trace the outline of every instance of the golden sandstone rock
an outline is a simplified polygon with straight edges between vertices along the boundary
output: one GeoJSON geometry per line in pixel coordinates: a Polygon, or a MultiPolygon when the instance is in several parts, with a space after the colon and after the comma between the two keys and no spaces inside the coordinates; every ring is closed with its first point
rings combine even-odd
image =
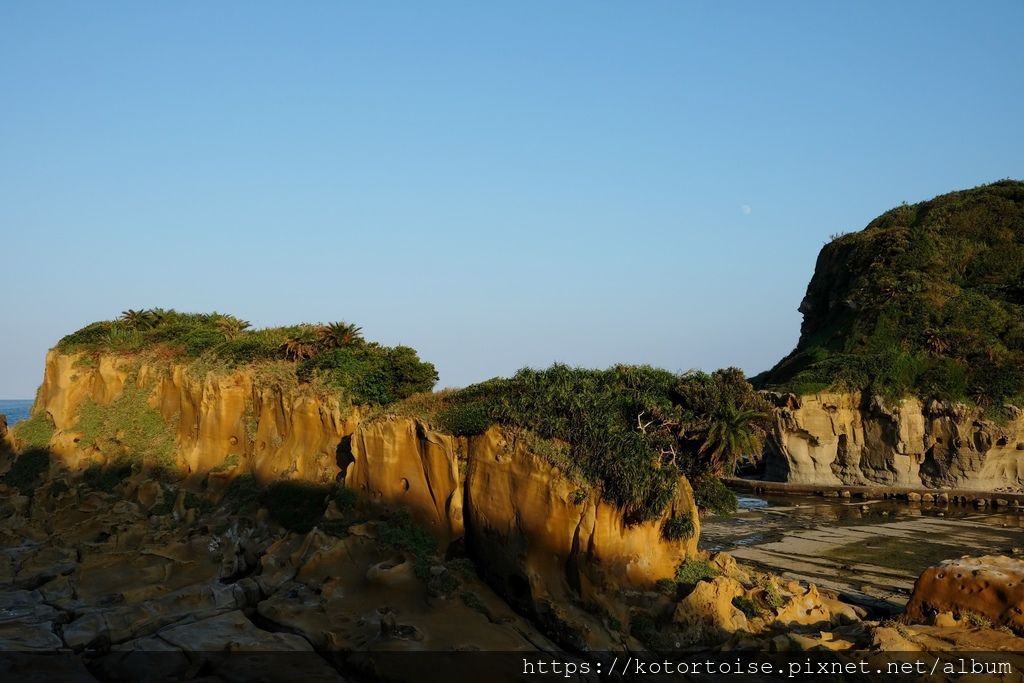
{"type": "Polygon", "coordinates": [[[905,613],[910,620],[949,625],[951,612],[957,621],[979,624],[988,623],[1010,627],[1019,633],[1024,632],[1024,560],[1001,556],[980,556],[948,560],[924,571],[918,579],[905,613]]]}
{"type": "Polygon", "coordinates": [[[641,524],[627,525],[619,509],[603,501],[597,488],[579,496],[580,485],[528,448],[526,441],[496,426],[479,436],[455,438],[435,431],[419,421],[408,418],[395,418],[359,426],[352,438],[352,461],[346,471],[345,484],[379,502],[406,506],[443,546],[462,539],[479,563],[482,572],[521,608],[537,611],[581,598],[614,613],[623,610],[617,596],[620,591],[649,589],[657,580],[672,576],[680,562],[696,553],[697,530],[691,538],[670,542],[661,536],[662,523],[671,515],[688,516],[700,528],[691,488],[683,478],[675,500],[660,518],[641,524]]]}
{"type": "Polygon", "coordinates": [[[746,615],[733,604],[734,599],[746,595],[743,586],[736,580],[721,575],[710,580],[697,583],[692,592],[678,603],[673,618],[674,623],[680,628],[682,641],[688,644],[713,640],[727,634],[747,630],[748,626],[746,615]]]}
{"type": "Polygon", "coordinates": [[[933,401],[925,403],[913,397],[891,402],[865,393],[821,393],[802,396],[770,393],[764,394],[775,404],[773,434],[765,460],[767,478],[807,485],[884,485],[933,488],[949,487],[972,490],[995,490],[1005,486],[1024,488],[1024,460],[1019,449],[1024,447],[1024,415],[1017,411],[1005,426],[985,419],[978,409],[952,403],[933,401]]]}
{"type": "Polygon", "coordinates": [[[221,375],[191,376],[184,366],[147,361],[134,369],[129,358],[106,354],[86,363],[84,354],[64,354],[52,349],[47,355],[44,380],[37,393],[34,409],[50,415],[56,430],[50,449],[72,469],[84,467],[92,460],[103,461],[114,454],[80,449],[76,430],[80,409],[87,400],[108,406],[130,389],[142,391],[146,401],[174,430],[174,457],[177,468],[190,473],[209,473],[231,459],[244,465],[264,482],[286,475],[312,481],[334,481],[340,470],[337,461],[337,447],[344,437],[351,435],[360,419],[358,409],[343,409],[337,399],[306,395],[301,391],[259,381],[251,369],[240,369],[221,375]]]}

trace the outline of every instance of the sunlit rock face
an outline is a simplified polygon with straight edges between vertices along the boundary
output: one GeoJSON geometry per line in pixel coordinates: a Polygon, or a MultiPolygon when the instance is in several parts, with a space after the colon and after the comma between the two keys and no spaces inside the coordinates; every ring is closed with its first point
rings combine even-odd
{"type": "Polygon", "coordinates": [[[600,489],[584,490],[509,432],[494,426],[479,436],[455,438],[435,431],[416,419],[398,418],[359,426],[352,438],[352,463],[347,467],[346,484],[377,501],[404,505],[444,544],[463,540],[484,576],[517,607],[556,619],[562,607],[580,599],[600,605],[613,614],[623,610],[621,591],[649,589],[657,580],[671,577],[679,563],[697,553],[698,515],[689,484],[682,478],[676,498],[658,519],[628,526],[619,509],[601,499],[600,489]],[[670,516],[687,516],[696,526],[690,539],[666,541],[660,529],[670,516]]]}
{"type": "Polygon", "coordinates": [[[137,393],[149,408],[156,410],[173,433],[172,468],[193,475],[224,467],[226,462],[239,471],[251,472],[262,482],[284,477],[332,483],[340,472],[337,449],[343,438],[353,433],[360,417],[358,409],[342,406],[336,398],[311,395],[298,388],[260,380],[250,368],[197,376],[184,365],[146,361],[136,365],[131,358],[106,354],[84,363],[84,354],[63,354],[53,349],[47,356],[44,380],[37,393],[33,413],[46,412],[57,428],[50,449],[74,470],[97,460],[101,462],[119,456],[116,434],[104,443],[81,447],[81,409],[88,401],[107,407],[124,397],[126,391],[137,393]]]}
{"type": "Polygon", "coordinates": [[[1024,635],[1024,560],[1003,556],[980,556],[948,560],[924,571],[916,582],[913,593],[906,609],[908,620],[945,626],[952,626],[959,622],[973,626],[986,625],[1004,626],[1024,635]]]}
{"type": "MultiPolygon", "coordinates": [[[[323,484],[343,481],[367,503],[404,508],[437,542],[439,550],[464,546],[483,577],[516,608],[542,619],[552,628],[585,633],[578,625],[589,618],[573,605],[586,603],[628,624],[629,615],[622,593],[649,591],[659,579],[670,579],[681,562],[697,553],[699,517],[689,483],[681,477],[676,497],[658,518],[628,525],[619,508],[603,499],[601,487],[572,478],[537,453],[513,431],[494,426],[479,436],[454,438],[417,419],[397,417],[364,418],[359,409],[341,405],[337,398],[314,395],[300,386],[275,384],[252,368],[201,373],[193,366],[110,355],[87,358],[52,351],[47,358],[46,373],[33,411],[49,415],[55,429],[50,448],[62,469],[82,471],[94,464],[111,464],[129,453],[129,436],[107,428],[100,438],[86,437],[89,405],[119,410],[151,411],[142,416],[160,423],[153,439],[167,439],[164,465],[203,491],[224,490],[233,478],[246,473],[265,483],[285,478],[323,484]],[[667,540],[661,530],[671,517],[687,518],[693,531],[688,538],[667,540]]],[[[132,488],[132,496],[143,510],[169,505],[160,487],[143,481],[132,488]]],[[[184,518],[188,513],[177,499],[172,508],[184,518]]]]}
{"type": "Polygon", "coordinates": [[[1009,422],[1000,425],[965,405],[937,401],[923,402],[912,397],[893,402],[863,393],[823,393],[797,397],[791,394],[765,393],[775,404],[772,435],[765,456],[765,478],[809,485],[881,485],[979,490],[1019,489],[1024,487],[1024,418],[1020,410],[1012,409],[1009,422]]]}

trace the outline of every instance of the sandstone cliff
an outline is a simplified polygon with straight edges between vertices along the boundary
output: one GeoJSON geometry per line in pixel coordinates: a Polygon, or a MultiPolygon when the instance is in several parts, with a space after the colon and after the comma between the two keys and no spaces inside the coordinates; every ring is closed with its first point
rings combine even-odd
{"type": "Polygon", "coordinates": [[[978,410],[954,403],[906,398],[894,403],[863,393],[822,393],[798,397],[792,394],[765,393],[775,404],[773,431],[765,455],[765,478],[809,485],[854,485],[877,484],[898,486],[982,490],[1021,490],[1024,485],[1024,414],[1013,408],[1011,418],[1004,426],[985,418],[978,410]]]}
{"type": "Polygon", "coordinates": [[[613,613],[622,610],[621,591],[650,589],[658,580],[671,577],[680,563],[698,552],[699,520],[690,485],[682,478],[675,500],[658,519],[630,526],[623,521],[621,510],[603,500],[599,489],[580,490],[579,485],[529,449],[526,441],[510,431],[494,426],[479,436],[458,438],[436,432],[418,420],[397,418],[360,425],[352,439],[352,461],[346,471],[346,484],[378,501],[406,505],[435,536],[448,544],[462,538],[484,574],[514,605],[544,617],[579,598],[613,613]],[[662,525],[673,516],[689,517],[695,528],[690,538],[670,542],[662,537],[662,525]]]}
{"type": "Polygon", "coordinates": [[[173,429],[173,467],[188,473],[204,473],[233,462],[265,481],[285,475],[312,481],[334,481],[339,473],[336,450],[342,438],[352,433],[359,421],[358,411],[342,406],[331,397],[313,396],[285,384],[258,381],[251,370],[241,369],[219,374],[194,375],[187,366],[151,361],[136,362],[125,356],[102,355],[92,360],[81,354],[67,355],[54,350],[47,354],[44,380],[37,393],[33,414],[46,413],[57,430],[50,448],[73,469],[93,460],[103,461],[117,455],[116,444],[108,443],[81,448],[80,411],[86,401],[109,407],[125,394],[126,389],[138,391],[147,406],[157,411],[169,429],[173,429]]]}
{"type": "Polygon", "coordinates": [[[113,355],[84,358],[51,350],[33,411],[48,416],[55,429],[50,448],[62,465],[73,470],[124,458],[132,426],[110,428],[98,439],[83,416],[90,406],[100,406],[119,416],[125,410],[135,422],[146,417],[121,405],[133,397],[173,435],[162,466],[185,475],[194,488],[246,473],[264,482],[285,478],[316,482],[343,480],[347,487],[361,493],[363,500],[407,508],[443,549],[463,543],[484,577],[517,608],[562,626],[574,620],[565,607],[578,602],[596,606],[627,619],[620,592],[649,590],[659,579],[671,578],[680,563],[697,552],[698,514],[689,484],[682,478],[675,499],[658,519],[627,526],[620,509],[602,499],[600,488],[571,479],[538,455],[514,431],[494,426],[479,436],[456,437],[434,430],[418,419],[396,417],[365,420],[359,410],[340,405],[335,398],[313,395],[298,386],[272,382],[249,368],[201,375],[193,367],[113,355]],[[661,527],[672,517],[690,519],[691,537],[667,541],[661,527]]]}

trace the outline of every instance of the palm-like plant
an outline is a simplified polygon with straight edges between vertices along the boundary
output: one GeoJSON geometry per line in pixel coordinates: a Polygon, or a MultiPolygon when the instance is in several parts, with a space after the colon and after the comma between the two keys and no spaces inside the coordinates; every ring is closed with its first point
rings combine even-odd
{"type": "Polygon", "coordinates": [[[316,337],[312,330],[304,329],[287,338],[281,346],[281,351],[285,358],[295,361],[302,361],[313,357],[318,350],[316,337]]]}
{"type": "Polygon", "coordinates": [[[362,333],[362,328],[355,325],[340,321],[319,326],[317,329],[317,339],[322,348],[329,349],[338,348],[357,344],[363,341],[362,333]]]}
{"type": "Polygon", "coordinates": [[[129,329],[149,329],[156,323],[156,317],[150,309],[129,309],[121,313],[120,319],[129,329]]]}
{"type": "Polygon", "coordinates": [[[724,405],[709,418],[703,442],[699,449],[700,454],[706,457],[708,470],[715,473],[727,472],[731,473],[740,457],[747,455],[759,456],[763,448],[764,421],[767,415],[757,410],[741,408],[730,402],[724,405]]]}
{"type": "Polygon", "coordinates": [[[215,324],[218,330],[229,340],[235,339],[251,326],[249,322],[230,315],[221,315],[217,319],[215,324]]]}

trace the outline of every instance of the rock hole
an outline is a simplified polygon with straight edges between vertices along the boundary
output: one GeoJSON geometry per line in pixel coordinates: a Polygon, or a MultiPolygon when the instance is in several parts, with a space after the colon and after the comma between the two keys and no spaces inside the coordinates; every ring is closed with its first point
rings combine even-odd
{"type": "Polygon", "coordinates": [[[404,492],[408,492],[410,486],[409,482],[406,478],[402,478],[400,481],[400,485],[403,491],[404,492]]]}

